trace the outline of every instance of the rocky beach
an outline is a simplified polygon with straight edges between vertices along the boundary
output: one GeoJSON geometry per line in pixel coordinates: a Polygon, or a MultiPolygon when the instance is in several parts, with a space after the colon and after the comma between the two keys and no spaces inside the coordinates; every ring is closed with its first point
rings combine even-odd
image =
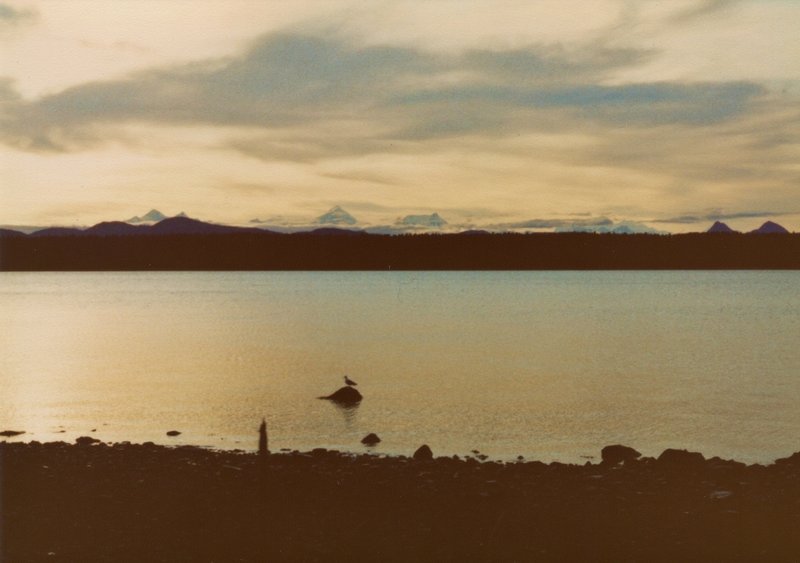
{"type": "Polygon", "coordinates": [[[656,458],[642,458],[634,450],[621,446],[602,449],[603,462],[572,465],[521,460],[503,463],[480,459],[432,457],[425,450],[407,457],[344,453],[321,449],[260,455],[250,452],[123,443],[106,444],[87,437],[75,443],[0,443],[0,502],[2,518],[2,561],[9,563],[47,561],[204,561],[797,561],[800,556],[800,452],[768,465],[751,465],[670,449],[656,458]]]}

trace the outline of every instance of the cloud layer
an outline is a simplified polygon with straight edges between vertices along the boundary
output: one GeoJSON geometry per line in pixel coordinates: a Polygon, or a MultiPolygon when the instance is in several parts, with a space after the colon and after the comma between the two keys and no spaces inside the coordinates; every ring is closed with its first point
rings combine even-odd
{"type": "MultiPolygon", "coordinates": [[[[561,128],[588,123],[627,127],[673,124],[708,125],[738,116],[765,93],[759,85],[745,82],[691,83],[598,84],[614,69],[635,64],[649,57],[646,51],[595,46],[571,50],[538,46],[509,50],[473,50],[450,56],[401,47],[359,45],[341,38],[272,33],[240,56],[145,71],[121,79],[88,83],[31,101],[15,100],[6,86],[7,105],[3,121],[3,140],[18,149],[38,151],[70,151],[100,144],[114,136],[112,127],[136,122],[161,125],[236,127],[269,130],[343,123],[342,128],[328,139],[301,142],[295,158],[304,159],[343,151],[359,154],[371,148],[382,151],[391,142],[466,135],[509,134],[550,129],[556,117],[561,128]]],[[[293,152],[249,137],[250,142],[237,140],[230,145],[249,154],[269,158],[293,158],[293,152]]]]}
{"type": "MultiPolygon", "coordinates": [[[[97,37],[78,33],[79,22],[59,7],[24,1],[0,5],[0,29],[24,29],[44,44],[71,32],[84,50],[113,46],[111,58],[129,57],[124,73],[97,72],[91,77],[23,96],[25,75],[19,68],[0,79],[0,157],[8,183],[3,197],[35,219],[32,209],[86,209],[94,216],[100,200],[129,215],[153,206],[176,207],[204,217],[220,209],[236,210],[224,219],[317,214],[332,206],[354,200],[375,206],[368,216],[370,224],[390,224],[397,215],[440,211],[461,225],[503,225],[513,229],[609,226],[591,221],[643,221],[679,229],[718,219],[745,220],[796,214],[800,181],[800,78],[784,63],[784,75],[764,76],[775,64],[721,64],[720,42],[741,55],[741,41],[764,48],[763,28],[777,30],[791,7],[781,2],[711,0],[664,3],[625,1],[513,3],[509,9],[484,0],[410,2],[372,7],[340,0],[326,3],[327,21],[297,19],[253,38],[254,22],[237,19],[247,41],[237,49],[209,49],[188,60],[136,65],[132,60],[159,61],[152,47],[113,29],[97,37]],[[446,38],[435,22],[446,14],[451,22],[446,38]],[[570,220],[579,211],[597,219],[570,220]],[[592,21],[576,24],[576,10],[592,21]]],[[[146,20],[160,13],[159,2],[121,2],[119,13],[142,8],[146,20]]],[[[789,34],[770,60],[785,60],[800,41],[789,34]]],[[[271,11],[277,21],[292,21],[290,9],[267,3],[257,9],[271,11]]],[[[174,25],[177,8],[173,4],[164,25],[174,25]]],[[[249,4],[232,2],[234,13],[249,4]]],[[[211,15],[211,3],[197,9],[211,15]]]]}

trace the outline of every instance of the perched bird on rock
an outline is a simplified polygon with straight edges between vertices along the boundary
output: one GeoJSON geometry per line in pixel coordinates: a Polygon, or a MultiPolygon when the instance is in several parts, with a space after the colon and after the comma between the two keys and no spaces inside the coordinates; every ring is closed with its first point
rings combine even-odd
{"type": "Polygon", "coordinates": [[[357,384],[357,383],[353,381],[346,375],[344,377],[345,384],[349,386],[356,386],[357,384]]]}

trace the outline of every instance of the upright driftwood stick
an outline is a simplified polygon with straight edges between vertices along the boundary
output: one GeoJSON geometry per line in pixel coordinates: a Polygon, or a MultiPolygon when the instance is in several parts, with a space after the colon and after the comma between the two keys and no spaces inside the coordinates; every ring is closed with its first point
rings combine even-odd
{"type": "Polygon", "coordinates": [[[267,427],[265,419],[262,419],[262,422],[259,428],[259,455],[265,455],[269,454],[268,446],[267,427]]]}

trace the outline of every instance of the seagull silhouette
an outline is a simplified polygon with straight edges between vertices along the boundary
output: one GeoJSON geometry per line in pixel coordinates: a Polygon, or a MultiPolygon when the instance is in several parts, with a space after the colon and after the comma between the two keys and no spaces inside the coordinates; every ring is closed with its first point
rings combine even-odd
{"type": "Polygon", "coordinates": [[[346,375],[344,377],[345,384],[349,386],[356,386],[357,384],[357,383],[353,381],[346,375]]]}

